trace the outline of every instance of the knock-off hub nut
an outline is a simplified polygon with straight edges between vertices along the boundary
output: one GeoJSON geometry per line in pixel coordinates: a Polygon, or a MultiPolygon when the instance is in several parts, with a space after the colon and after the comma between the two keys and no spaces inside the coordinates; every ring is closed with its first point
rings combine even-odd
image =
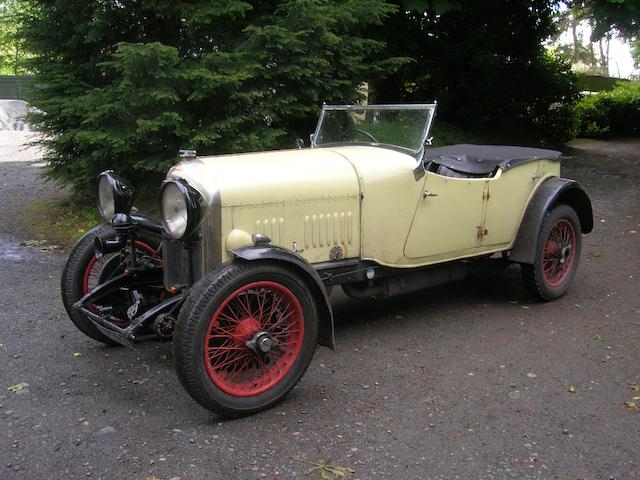
{"type": "Polygon", "coordinates": [[[252,350],[257,353],[268,353],[278,343],[268,332],[260,331],[255,334],[252,339],[246,342],[246,346],[252,350]]]}

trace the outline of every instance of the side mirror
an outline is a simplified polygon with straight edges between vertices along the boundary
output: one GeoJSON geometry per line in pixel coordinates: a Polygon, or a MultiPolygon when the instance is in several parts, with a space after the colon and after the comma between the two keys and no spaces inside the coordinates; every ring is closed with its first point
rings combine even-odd
{"type": "Polygon", "coordinates": [[[298,149],[303,149],[305,145],[304,144],[304,140],[301,138],[297,138],[296,141],[296,145],[298,149]]]}
{"type": "Polygon", "coordinates": [[[310,143],[310,147],[313,148],[315,144],[315,134],[313,133],[312,132],[309,136],[310,143]]]}

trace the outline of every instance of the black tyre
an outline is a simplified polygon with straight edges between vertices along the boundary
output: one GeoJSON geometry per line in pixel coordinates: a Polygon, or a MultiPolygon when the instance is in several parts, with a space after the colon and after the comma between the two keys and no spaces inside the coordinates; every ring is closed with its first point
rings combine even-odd
{"type": "Polygon", "coordinates": [[[205,408],[228,417],[237,417],[265,409],[277,403],[295,386],[310,364],[315,350],[317,338],[317,312],[307,285],[296,273],[276,263],[256,262],[232,262],[210,273],[193,287],[179,314],[173,338],[173,355],[179,379],[189,394],[205,408]]]}
{"type": "MultiPolygon", "coordinates": [[[[112,272],[120,263],[116,254],[105,255],[98,260],[94,253],[94,241],[96,237],[104,237],[114,234],[113,228],[106,224],[101,224],[88,231],[73,247],[66,262],[61,278],[61,293],[64,306],[70,319],[81,332],[93,339],[110,345],[116,343],[97,330],[91,321],[71,307],[81,298],[90,290],[103,281],[106,274],[112,272]]],[[[154,254],[160,243],[160,238],[144,234],[136,244],[137,249],[149,255],[154,254]]]]}
{"type": "Polygon", "coordinates": [[[547,213],[538,235],[537,248],[533,265],[523,264],[521,268],[524,282],[528,290],[540,300],[549,301],[556,299],[566,294],[574,279],[580,259],[582,239],[580,222],[574,210],[570,206],[562,204],[556,207],[547,213]]]}

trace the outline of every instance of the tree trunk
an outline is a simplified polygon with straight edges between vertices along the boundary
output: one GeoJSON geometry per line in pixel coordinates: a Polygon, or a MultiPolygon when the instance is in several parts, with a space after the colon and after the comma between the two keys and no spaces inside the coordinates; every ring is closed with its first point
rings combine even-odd
{"type": "Polygon", "coordinates": [[[603,75],[608,76],[609,72],[609,41],[607,37],[602,37],[598,43],[600,56],[599,63],[599,70],[603,75]],[[605,46],[605,41],[606,43],[606,49],[605,46]]]}

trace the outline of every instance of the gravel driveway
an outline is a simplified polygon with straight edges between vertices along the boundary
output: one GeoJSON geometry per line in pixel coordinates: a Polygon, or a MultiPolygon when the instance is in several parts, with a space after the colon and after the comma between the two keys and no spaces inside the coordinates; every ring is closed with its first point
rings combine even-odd
{"type": "Polygon", "coordinates": [[[0,131],[0,426],[0,479],[70,479],[81,478],[163,480],[320,478],[320,471],[304,474],[320,459],[355,470],[354,479],[640,479],[640,412],[624,406],[640,393],[631,387],[640,385],[640,217],[640,141],[573,142],[564,165],[564,175],[578,180],[589,190],[594,202],[596,230],[584,240],[583,258],[574,287],[566,297],[549,304],[536,303],[525,293],[515,266],[505,272],[477,272],[463,282],[388,301],[355,301],[333,292],[338,346],[335,353],[321,347],[306,375],[285,402],[267,412],[228,422],[200,408],[181,388],[172,368],[170,343],[149,342],[136,351],[102,346],[77,332],[66,317],[59,296],[59,277],[65,254],[19,244],[28,237],[20,222],[21,205],[35,198],[58,194],[57,188],[38,179],[38,167],[26,162],[38,152],[16,153],[18,144],[0,131]]]}

